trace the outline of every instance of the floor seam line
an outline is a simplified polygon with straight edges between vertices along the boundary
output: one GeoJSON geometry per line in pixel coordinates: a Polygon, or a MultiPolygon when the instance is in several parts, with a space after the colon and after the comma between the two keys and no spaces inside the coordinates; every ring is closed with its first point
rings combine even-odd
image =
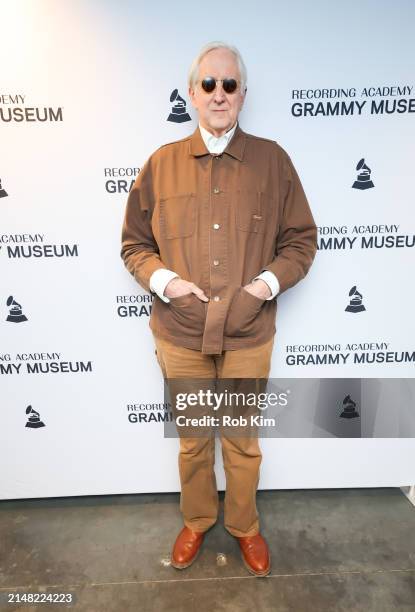
{"type": "MultiPolygon", "coordinates": [[[[19,586],[0,587],[0,591],[21,589],[58,588],[78,588],[104,586],[108,586],[138,584],[178,583],[186,582],[236,580],[257,579],[258,576],[248,575],[246,576],[223,576],[200,578],[182,578],[170,579],[131,581],[96,582],[76,584],[27,585],[19,586]]],[[[270,574],[264,578],[270,579],[273,578],[291,578],[313,576],[348,575],[353,575],[383,573],[394,573],[403,572],[408,573],[415,572],[415,569],[389,569],[367,570],[334,571],[328,572],[308,572],[292,574],[270,574]]]]}

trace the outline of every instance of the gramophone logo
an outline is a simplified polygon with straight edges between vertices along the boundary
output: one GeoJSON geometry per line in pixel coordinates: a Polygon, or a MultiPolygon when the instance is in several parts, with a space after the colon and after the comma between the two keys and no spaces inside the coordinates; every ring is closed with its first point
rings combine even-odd
{"type": "Polygon", "coordinates": [[[8,194],[2,187],[1,178],[0,181],[0,198],[7,197],[8,195],[8,194]]]}
{"type": "Polygon", "coordinates": [[[26,415],[28,415],[28,418],[25,427],[32,428],[37,428],[44,427],[45,425],[40,419],[40,414],[36,411],[33,409],[31,405],[29,405],[26,409],[26,415]]]}
{"type": "Polygon", "coordinates": [[[351,298],[349,304],[345,309],[345,311],[355,313],[365,311],[366,309],[362,302],[362,295],[357,289],[354,285],[349,292],[349,297],[351,298]]]}
{"type": "Polygon", "coordinates": [[[171,111],[167,119],[169,121],[177,123],[181,123],[191,121],[191,118],[187,112],[186,107],[186,103],[184,99],[178,94],[178,89],[174,89],[170,96],[170,102],[173,103],[171,111]]]}
{"type": "Polygon", "coordinates": [[[365,159],[363,158],[359,160],[357,166],[356,164],[356,169],[358,172],[357,178],[351,187],[360,190],[364,190],[375,187],[371,179],[371,170],[365,163],[365,159]]]}
{"type": "Polygon", "coordinates": [[[355,402],[351,399],[350,395],[348,395],[344,398],[343,403],[343,410],[341,414],[340,413],[340,418],[346,418],[348,419],[357,418],[360,416],[356,409],[356,402],[355,402]]]}
{"type": "Polygon", "coordinates": [[[9,314],[6,321],[18,323],[23,322],[28,320],[26,316],[23,314],[21,305],[16,301],[14,300],[13,296],[9,296],[6,303],[9,308],[9,314]]]}

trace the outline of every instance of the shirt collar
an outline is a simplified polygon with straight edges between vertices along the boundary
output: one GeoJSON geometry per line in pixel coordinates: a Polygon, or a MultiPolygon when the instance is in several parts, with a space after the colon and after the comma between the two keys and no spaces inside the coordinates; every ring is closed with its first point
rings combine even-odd
{"type": "Polygon", "coordinates": [[[216,137],[203,127],[199,121],[199,128],[204,142],[206,146],[210,153],[217,153],[221,154],[228,144],[234,134],[237,125],[237,121],[233,127],[220,137],[216,137]]]}
{"type": "MultiPolygon", "coordinates": [[[[229,155],[241,161],[243,160],[246,139],[246,135],[240,127],[238,121],[233,129],[234,129],[233,137],[229,140],[224,153],[229,155]]],[[[189,153],[196,157],[208,155],[209,151],[202,137],[199,125],[189,139],[189,153]]]]}

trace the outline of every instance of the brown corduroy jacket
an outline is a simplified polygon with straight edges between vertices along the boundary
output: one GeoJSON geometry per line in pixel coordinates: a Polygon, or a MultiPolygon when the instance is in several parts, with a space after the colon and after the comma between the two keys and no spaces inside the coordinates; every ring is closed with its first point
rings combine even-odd
{"type": "Polygon", "coordinates": [[[280,285],[279,295],[302,279],[312,264],[317,248],[317,229],[300,180],[289,156],[276,142],[245,133],[239,125],[223,154],[215,157],[209,154],[198,128],[188,137],[161,147],[151,155],[138,176],[129,194],[122,231],[121,255],[128,270],[145,290],[150,291],[149,283],[152,273],[161,267],[173,270],[183,279],[193,282],[201,288],[209,298],[209,302],[203,302],[193,294],[172,298],[168,304],[155,295],[149,326],[155,334],[178,345],[211,354],[265,343],[276,331],[275,322],[278,296],[271,300],[262,300],[241,288],[265,269],[275,273],[280,285]]]}

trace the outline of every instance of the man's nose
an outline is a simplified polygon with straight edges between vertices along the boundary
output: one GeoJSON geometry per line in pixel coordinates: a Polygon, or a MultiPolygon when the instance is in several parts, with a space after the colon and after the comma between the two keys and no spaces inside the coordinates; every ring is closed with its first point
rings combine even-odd
{"type": "Polygon", "coordinates": [[[214,98],[215,102],[220,103],[224,102],[225,100],[225,93],[223,89],[222,82],[220,81],[216,83],[216,87],[214,93],[214,98]]]}

